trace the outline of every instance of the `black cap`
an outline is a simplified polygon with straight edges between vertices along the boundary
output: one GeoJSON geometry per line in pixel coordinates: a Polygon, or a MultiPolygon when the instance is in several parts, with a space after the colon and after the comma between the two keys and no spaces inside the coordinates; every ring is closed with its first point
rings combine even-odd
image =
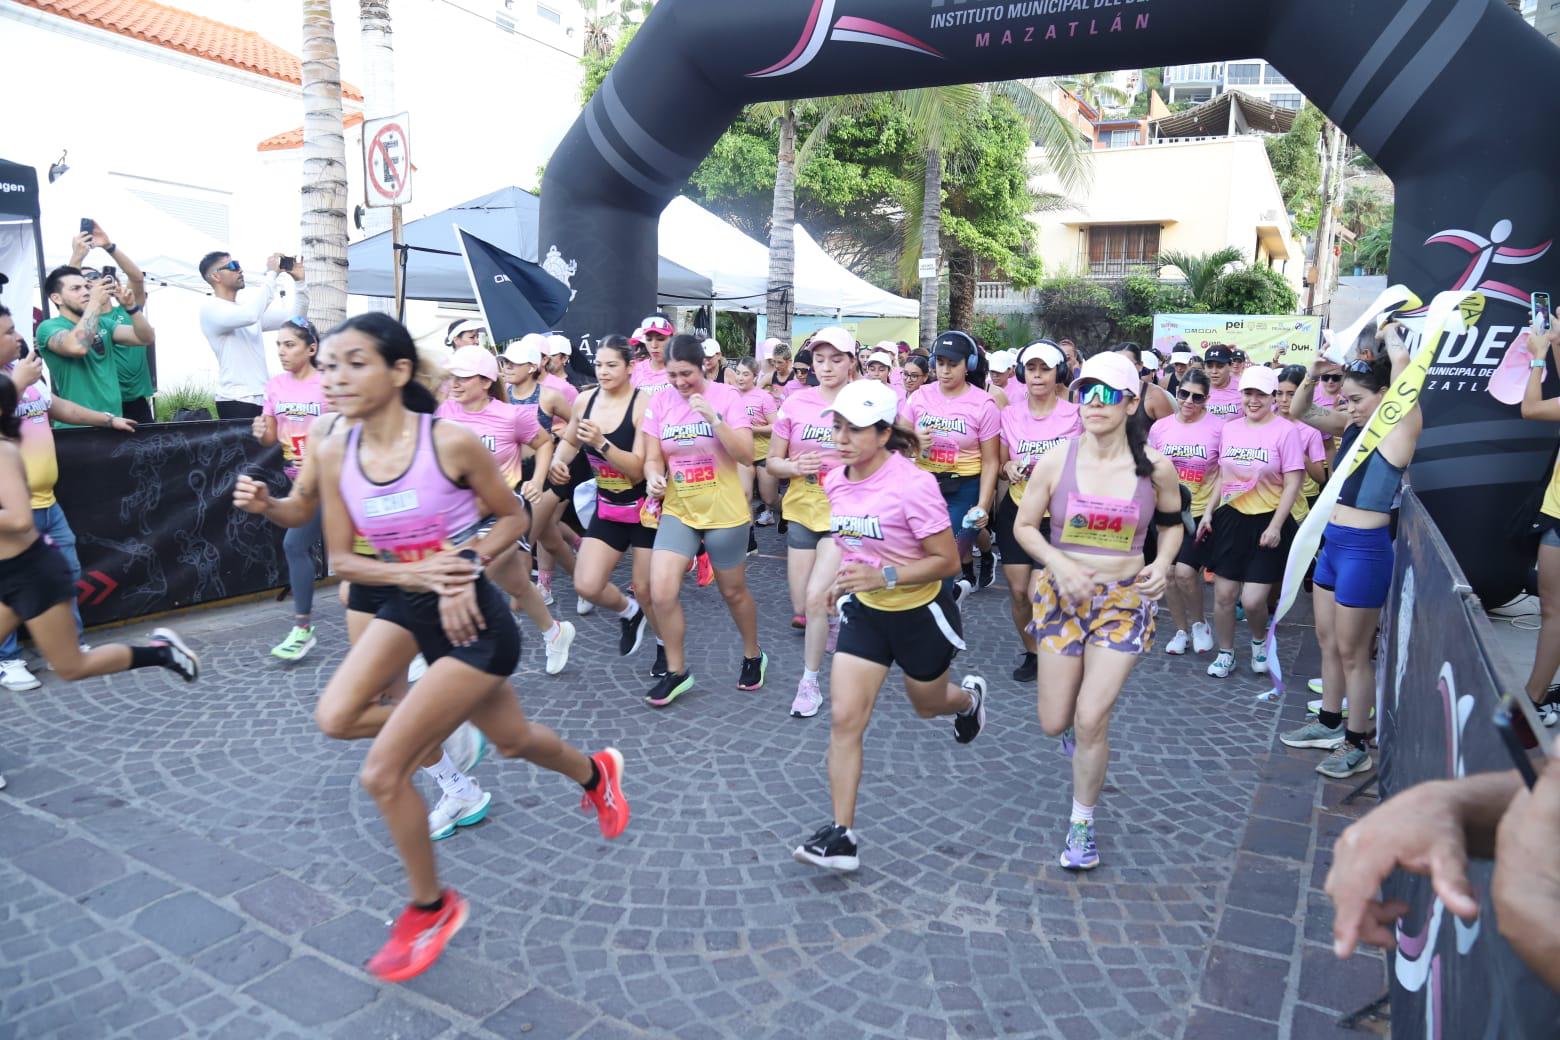
{"type": "Polygon", "coordinates": [[[1244,362],[1248,360],[1247,356],[1243,350],[1235,349],[1233,352],[1233,360],[1236,362],[1244,362]]]}
{"type": "Polygon", "coordinates": [[[963,361],[970,365],[970,358],[978,354],[977,346],[973,338],[963,331],[953,330],[941,334],[934,340],[931,353],[934,358],[940,356],[956,361],[963,361]]]}
{"type": "Polygon", "coordinates": [[[1234,362],[1234,354],[1229,346],[1215,345],[1208,348],[1203,355],[1205,363],[1230,364],[1234,362]]]}

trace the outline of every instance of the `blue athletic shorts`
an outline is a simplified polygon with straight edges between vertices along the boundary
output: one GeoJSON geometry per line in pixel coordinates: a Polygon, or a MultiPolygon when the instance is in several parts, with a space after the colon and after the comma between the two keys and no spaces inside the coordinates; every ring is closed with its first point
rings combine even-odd
{"type": "Polygon", "coordinates": [[[1324,532],[1325,543],[1317,560],[1313,580],[1315,585],[1332,592],[1340,605],[1353,608],[1379,609],[1386,604],[1394,572],[1394,548],[1390,529],[1386,527],[1368,530],[1343,527],[1329,523],[1324,532]]]}

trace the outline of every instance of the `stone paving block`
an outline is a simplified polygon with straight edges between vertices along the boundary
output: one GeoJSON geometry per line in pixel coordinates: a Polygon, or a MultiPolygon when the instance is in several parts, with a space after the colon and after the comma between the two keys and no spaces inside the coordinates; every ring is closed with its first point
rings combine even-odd
{"type": "Polygon", "coordinates": [[[245,913],[284,934],[293,935],[339,917],[345,908],[318,890],[289,877],[277,875],[236,893],[234,897],[245,913]]]}
{"type": "Polygon", "coordinates": [[[1283,859],[1298,861],[1306,861],[1311,839],[1311,828],[1307,825],[1302,825],[1260,818],[1255,818],[1248,823],[1242,848],[1248,851],[1283,859]]]}
{"type": "Polygon", "coordinates": [[[1289,964],[1287,960],[1249,953],[1217,944],[1213,949],[1203,980],[1200,999],[1207,1004],[1271,1022],[1277,1022],[1287,985],[1289,964]]]}
{"type": "MultiPolygon", "coordinates": [[[[66,836],[66,831],[51,821],[21,812],[13,812],[6,815],[3,821],[6,853],[10,856],[28,850],[38,849],[51,843],[59,841],[66,836]]],[[[7,776],[8,784],[13,779],[7,776]]]]}
{"type": "Polygon", "coordinates": [[[361,979],[347,974],[316,958],[306,956],[294,958],[266,977],[245,987],[243,993],[305,1027],[317,1027],[340,1021],[372,1002],[378,994],[376,987],[361,979]]]}
{"type": "Polygon", "coordinates": [[[304,943],[348,964],[364,965],[388,938],[389,929],[384,919],[379,919],[360,911],[353,911],[333,920],[309,929],[300,936],[304,943]]]}
{"type": "Polygon", "coordinates": [[[124,856],[77,838],[70,838],[16,857],[13,861],[16,865],[66,895],[79,896],[124,875],[125,869],[124,856]]]}
{"type": "Polygon", "coordinates": [[[1299,894],[1299,868],[1248,854],[1238,856],[1235,873],[1230,883],[1226,899],[1229,905],[1245,909],[1288,917],[1294,913],[1299,894]]]}
{"type": "Polygon", "coordinates": [[[120,797],[90,786],[73,786],[48,792],[28,799],[33,807],[52,816],[68,819],[80,819],[124,808],[128,803],[120,797]]]}
{"type": "Polygon", "coordinates": [[[333,1029],[334,1035],[344,1038],[362,1037],[366,1040],[423,1040],[442,1035],[447,1029],[449,1024],[447,1019],[427,1009],[417,1006],[387,990],[380,992],[377,998],[357,1013],[343,1021],[333,1029]]]}
{"type": "Polygon", "coordinates": [[[157,835],[128,849],[129,854],[203,891],[220,896],[227,895],[259,881],[273,873],[269,868],[249,858],[232,852],[213,842],[188,834],[170,832],[157,835]]]}
{"type": "Polygon", "coordinates": [[[407,989],[473,1018],[483,1018],[495,1012],[527,989],[526,983],[518,976],[497,965],[455,952],[447,952],[429,970],[404,984],[407,989]]]}
{"type": "Polygon", "coordinates": [[[243,926],[243,920],[200,895],[187,892],[172,896],[139,912],[135,918],[132,927],[136,932],[181,957],[189,957],[239,931],[243,926]]]}
{"type": "Polygon", "coordinates": [[[147,905],[175,891],[175,887],[162,880],[142,872],[134,872],[87,893],[78,900],[84,908],[107,917],[118,918],[147,905]]]}
{"type": "Polygon", "coordinates": [[[1288,919],[1232,908],[1227,908],[1222,916],[1217,934],[1219,941],[1268,951],[1288,958],[1293,948],[1296,928],[1288,919]]]}
{"type": "Polygon", "coordinates": [[[1302,950],[1299,993],[1306,1002],[1341,1013],[1357,1010],[1387,990],[1386,974],[1383,960],[1377,955],[1358,955],[1346,961],[1337,959],[1330,947],[1305,943],[1302,950]]]}
{"type": "Polygon", "coordinates": [[[1278,1040],[1281,1034],[1276,1023],[1262,1021],[1208,1007],[1193,1007],[1187,1023],[1185,1036],[1199,1040],[1278,1040]]]}
{"type": "Polygon", "coordinates": [[[254,929],[248,929],[199,955],[194,962],[199,969],[234,987],[242,986],[266,974],[289,959],[291,953],[284,944],[254,929]]]}

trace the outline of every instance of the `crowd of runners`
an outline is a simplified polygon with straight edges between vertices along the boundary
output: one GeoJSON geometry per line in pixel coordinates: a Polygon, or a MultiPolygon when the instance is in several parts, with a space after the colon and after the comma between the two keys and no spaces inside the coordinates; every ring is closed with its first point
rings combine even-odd
{"type": "MultiPolygon", "coordinates": [[[[1037,692],[1040,727],[1070,760],[1073,799],[1057,858],[1062,869],[1089,870],[1101,863],[1094,815],[1109,769],[1111,714],[1138,659],[1154,650],[1162,601],[1172,626],[1162,652],[1207,656],[1209,676],[1268,672],[1268,621],[1296,526],[1409,357],[1393,324],[1351,346],[1346,364],[1259,365],[1228,345],[1180,346],[1165,360],[1131,343],[1083,357],[1071,341],[1039,340],[1016,352],[992,351],[962,330],[940,334],[924,355],[901,343],[860,344],[846,328],[823,328],[796,350],[771,339],[756,357],[728,361],[715,341],[683,334],[661,313],[596,347],[594,383],[580,390],[567,379],[571,345],[562,335],[531,335],[491,351],[477,322],[454,324],[438,361],[420,354],[406,328],[380,313],[354,317],[322,336],[304,319],[291,320],[276,340],[283,371],[270,382],[254,436],[282,446],[288,488],[238,475],[234,504],[285,527],[295,623],[272,653],[288,662],[322,651],[312,620],[317,545],[340,580],[350,643],[319,699],[315,719],[328,737],[371,740],[360,774],[402,857],[412,899],[368,969],[393,982],[426,970],[467,917],[467,900],[440,883],[432,844],[484,819],[492,799],[470,774],[490,750],[569,776],[608,840],[629,826],[621,753],[610,746],[588,755],[526,717],[509,681],[523,652],[517,612],[540,634],[547,675],[565,673],[577,626],[554,615],[553,574],[570,575],[578,614],[616,620],[616,654],[634,659],[653,640],[642,702],[651,709],[697,711],[690,689],[763,689],[770,669],[745,568],[760,525],[784,534],[791,625],[802,632],[803,671],[788,713],[808,720],[829,704],[828,816],[794,851],[796,861],[845,872],[860,866],[856,816],[865,729],[893,668],[921,718],[947,718],[960,745],[982,734],[992,683],[958,669],[965,601],[1005,577],[1014,627],[1012,680],[1037,692]],[[686,653],[683,596],[688,580],[718,588],[741,646],[731,676],[695,675],[686,653]],[[430,813],[412,781],[421,768],[443,793],[430,813]]],[[[1372,641],[1392,573],[1391,512],[1419,430],[1417,408],[1347,481],[1310,582],[1323,664],[1315,718],[1283,741],[1329,752],[1318,771],[1341,778],[1371,769],[1372,641]]],[[[35,528],[18,447],[20,387],[0,378],[0,631],[25,621],[42,652],[65,679],[158,665],[194,682],[200,665],[178,636],[161,629],[149,645],[78,648],[68,569],[35,528]]]]}

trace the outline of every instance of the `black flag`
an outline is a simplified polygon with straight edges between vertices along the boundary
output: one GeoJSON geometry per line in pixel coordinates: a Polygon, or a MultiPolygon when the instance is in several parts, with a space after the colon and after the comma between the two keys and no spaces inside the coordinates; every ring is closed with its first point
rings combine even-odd
{"type": "Polygon", "coordinates": [[[456,225],[455,229],[472,287],[486,324],[491,341],[499,346],[530,333],[545,333],[556,327],[568,308],[572,294],[569,286],[538,265],[521,259],[473,235],[456,225]]]}

